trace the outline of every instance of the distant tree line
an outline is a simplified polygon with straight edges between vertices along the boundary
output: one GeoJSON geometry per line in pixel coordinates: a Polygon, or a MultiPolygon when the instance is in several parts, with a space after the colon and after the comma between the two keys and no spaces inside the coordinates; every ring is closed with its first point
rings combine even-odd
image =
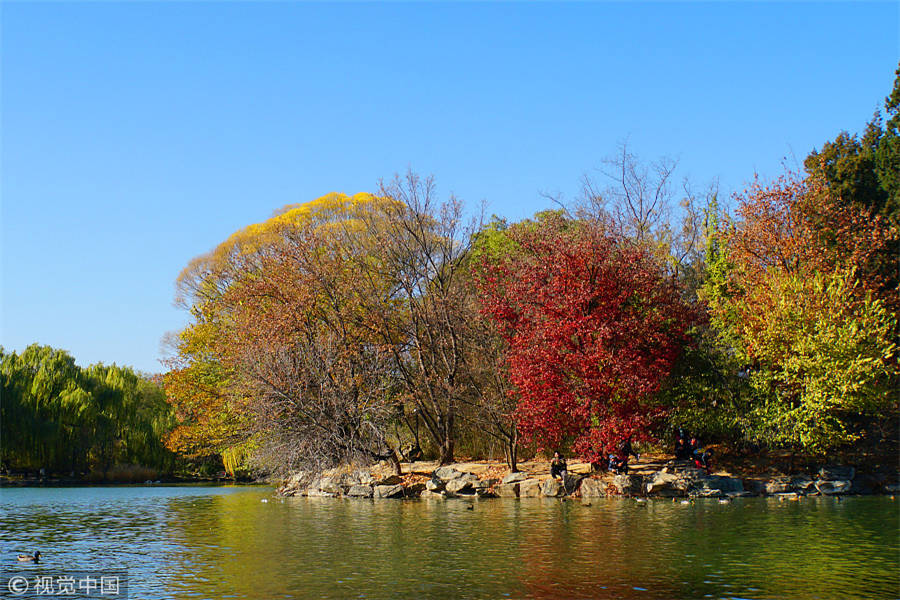
{"type": "Polygon", "coordinates": [[[97,364],[82,369],[67,352],[46,346],[31,345],[20,354],[0,349],[0,462],[5,471],[38,473],[42,468],[46,475],[72,475],[80,477],[90,473],[101,479],[113,469],[142,467],[159,472],[171,472],[181,460],[163,444],[164,437],[175,425],[175,413],[167,402],[159,378],[146,377],[129,368],[97,364]]]}

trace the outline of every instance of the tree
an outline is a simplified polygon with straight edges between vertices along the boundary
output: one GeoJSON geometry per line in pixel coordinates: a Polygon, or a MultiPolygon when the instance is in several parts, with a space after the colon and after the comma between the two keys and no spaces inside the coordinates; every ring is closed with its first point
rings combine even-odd
{"type": "Polygon", "coordinates": [[[897,359],[892,340],[896,334],[896,284],[885,276],[886,249],[896,240],[896,229],[859,203],[848,203],[820,179],[787,175],[767,187],[757,182],[739,199],[738,218],[725,232],[725,254],[718,262],[727,265],[725,279],[718,278],[705,288],[713,322],[734,347],[737,357],[751,373],[751,382],[756,392],[756,402],[749,414],[751,433],[760,441],[818,451],[857,439],[850,429],[850,418],[883,414],[891,405],[874,401],[897,376],[897,359]]]}
{"type": "Polygon", "coordinates": [[[362,217],[370,211],[380,212],[390,200],[365,194],[354,196],[331,194],[308,203],[285,207],[270,219],[237,232],[210,253],[193,260],[179,278],[179,298],[196,319],[181,335],[167,389],[184,423],[169,442],[194,451],[236,454],[234,448],[255,448],[255,459],[274,473],[304,465],[320,467],[372,457],[387,452],[383,429],[388,408],[394,401],[383,362],[376,359],[385,352],[375,344],[359,310],[361,296],[353,285],[354,250],[369,251],[373,238],[365,233],[362,217]],[[356,246],[343,244],[349,235],[355,239],[356,246]]]}
{"type": "Polygon", "coordinates": [[[663,412],[653,400],[688,340],[688,330],[698,317],[694,309],[683,301],[675,281],[664,274],[664,268],[640,243],[610,235],[595,222],[574,221],[556,213],[545,213],[535,222],[519,223],[508,231],[513,251],[483,261],[477,283],[483,299],[485,313],[493,319],[508,344],[507,359],[510,377],[518,397],[518,420],[523,435],[547,449],[568,442],[585,458],[597,459],[628,434],[646,438],[651,425],[663,412]]]}

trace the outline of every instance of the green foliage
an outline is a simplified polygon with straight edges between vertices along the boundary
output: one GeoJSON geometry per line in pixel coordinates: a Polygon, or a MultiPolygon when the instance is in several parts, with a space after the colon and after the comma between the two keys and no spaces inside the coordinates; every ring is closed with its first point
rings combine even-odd
{"type": "Polygon", "coordinates": [[[31,345],[20,354],[7,353],[0,348],[0,379],[2,398],[0,405],[0,437],[0,463],[11,469],[35,470],[43,468],[50,472],[84,472],[94,470],[105,471],[117,464],[138,464],[160,470],[171,470],[175,464],[175,456],[165,449],[161,437],[174,426],[174,416],[158,383],[136,374],[131,368],[98,364],[82,369],[75,364],[74,358],[64,351],[45,346],[31,345]]]}
{"type": "Polygon", "coordinates": [[[753,339],[738,349],[740,358],[756,365],[751,375],[751,384],[760,399],[753,410],[752,421],[757,438],[770,443],[791,445],[814,451],[823,451],[856,441],[860,436],[850,425],[859,416],[884,417],[897,412],[897,400],[892,391],[898,382],[898,350],[893,333],[897,325],[896,317],[869,293],[858,294],[854,272],[819,274],[811,278],[794,275],[773,274],[769,281],[773,302],[763,320],[765,327],[754,327],[753,339]]]}

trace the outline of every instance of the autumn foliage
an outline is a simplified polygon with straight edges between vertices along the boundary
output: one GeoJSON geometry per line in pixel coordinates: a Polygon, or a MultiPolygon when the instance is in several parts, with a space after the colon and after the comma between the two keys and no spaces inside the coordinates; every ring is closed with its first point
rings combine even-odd
{"type": "Polygon", "coordinates": [[[535,223],[518,224],[505,233],[511,242],[503,253],[487,253],[479,266],[478,283],[485,313],[494,319],[508,344],[507,358],[510,378],[518,398],[518,418],[523,434],[543,448],[553,449],[568,441],[580,455],[594,460],[629,434],[646,439],[651,424],[663,413],[653,399],[689,338],[688,331],[698,318],[693,308],[681,299],[677,285],[643,247],[626,239],[611,237],[597,224],[571,221],[554,214],[535,223]]]}

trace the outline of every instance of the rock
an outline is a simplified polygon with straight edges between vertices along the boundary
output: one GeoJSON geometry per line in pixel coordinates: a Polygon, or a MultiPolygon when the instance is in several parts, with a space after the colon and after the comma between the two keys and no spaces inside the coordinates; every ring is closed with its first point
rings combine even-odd
{"type": "Polygon", "coordinates": [[[646,490],[647,494],[669,497],[684,496],[686,491],[687,485],[686,481],[677,474],[659,471],[648,477],[646,484],[646,490]]]}
{"type": "Polygon", "coordinates": [[[451,494],[474,494],[475,492],[474,484],[478,481],[477,477],[469,473],[467,473],[459,477],[452,479],[446,483],[446,491],[451,494]]]}
{"type": "Polygon", "coordinates": [[[553,478],[545,480],[541,488],[542,495],[548,497],[557,497],[565,495],[565,490],[560,482],[553,478]]]}
{"type": "Polygon", "coordinates": [[[437,499],[444,500],[445,498],[444,494],[438,492],[427,490],[427,489],[420,493],[420,498],[427,499],[437,499]]]}
{"type": "Polygon", "coordinates": [[[519,482],[519,497],[536,497],[540,496],[541,488],[540,481],[536,479],[526,479],[519,482]]]}
{"type": "Polygon", "coordinates": [[[619,474],[614,477],[612,483],[616,489],[618,494],[623,495],[638,495],[642,492],[643,486],[643,477],[639,475],[629,475],[619,474]]]}
{"type": "Polygon", "coordinates": [[[404,496],[404,488],[398,484],[392,485],[379,485],[374,487],[374,498],[394,498],[404,496]]]}
{"type": "Polygon", "coordinates": [[[853,485],[850,480],[834,480],[832,481],[817,481],[815,484],[816,489],[823,495],[838,495],[848,493],[853,485]]]}
{"type": "Polygon", "coordinates": [[[379,486],[396,485],[402,483],[402,477],[399,475],[393,474],[379,480],[374,484],[379,486]]]}
{"type": "Polygon", "coordinates": [[[776,493],[772,495],[780,500],[794,500],[798,499],[800,495],[795,492],[786,492],[784,493],[776,493]]]}
{"type": "Polygon", "coordinates": [[[791,490],[794,491],[805,494],[815,492],[815,482],[807,477],[793,477],[790,482],[791,490]]]}
{"type": "Polygon", "coordinates": [[[884,486],[884,488],[885,492],[890,493],[895,493],[900,492],[900,484],[888,484],[884,486]]]}
{"type": "Polygon", "coordinates": [[[373,497],[373,490],[372,486],[368,485],[357,484],[351,486],[346,493],[346,496],[350,497],[369,498],[373,497]]]}
{"type": "Polygon", "coordinates": [[[484,488],[476,488],[475,491],[478,497],[483,498],[494,498],[499,497],[498,493],[491,488],[486,487],[484,488]]]}
{"type": "Polygon", "coordinates": [[[764,490],[767,495],[773,495],[793,492],[791,479],[787,477],[780,477],[765,483],[764,490]]]}
{"type": "Polygon", "coordinates": [[[479,480],[474,483],[475,490],[484,489],[491,488],[497,485],[501,481],[495,478],[487,478],[489,479],[479,480]]]}
{"type": "Polygon", "coordinates": [[[405,488],[404,495],[409,498],[415,498],[420,496],[426,489],[426,484],[420,483],[415,483],[405,488]]]}
{"type": "Polygon", "coordinates": [[[574,494],[578,488],[580,483],[584,478],[585,476],[581,474],[577,474],[567,473],[564,482],[564,487],[567,494],[574,494]]]}
{"type": "Polygon", "coordinates": [[[605,493],[606,486],[601,480],[588,477],[582,480],[579,488],[581,497],[583,498],[602,497],[606,497],[606,491],[605,493]]]}
{"type": "Polygon", "coordinates": [[[325,476],[321,478],[318,483],[319,490],[326,493],[338,495],[344,492],[344,486],[341,485],[340,477],[325,476]]]}
{"type": "Polygon", "coordinates": [[[519,497],[519,485],[518,481],[513,483],[507,483],[499,485],[496,489],[499,496],[502,497],[519,497]]]}
{"type": "Polygon", "coordinates": [[[354,474],[357,482],[362,485],[367,485],[371,486],[376,484],[375,478],[367,471],[363,470],[359,470],[354,474]]]}
{"type": "Polygon", "coordinates": [[[444,482],[435,477],[425,483],[425,485],[427,490],[433,492],[439,492],[444,490],[445,486],[444,482]]]}
{"type": "Polygon", "coordinates": [[[742,480],[735,478],[724,476],[707,475],[692,481],[691,490],[700,492],[715,491],[722,493],[735,492],[740,492],[744,490],[742,480]]]}
{"type": "Polygon", "coordinates": [[[523,481],[529,478],[528,474],[523,472],[514,472],[516,473],[511,473],[502,478],[502,484],[509,484],[523,481]]]}
{"type": "Polygon", "coordinates": [[[724,495],[729,498],[751,497],[755,495],[754,492],[749,491],[745,491],[735,492],[728,492],[724,495]]]}
{"type": "Polygon", "coordinates": [[[436,469],[433,475],[442,481],[447,482],[464,475],[465,474],[450,466],[444,466],[436,469]]]}
{"type": "Polygon", "coordinates": [[[818,479],[830,481],[843,480],[852,480],[855,475],[855,469],[851,466],[823,466],[818,473],[818,479]]]}

